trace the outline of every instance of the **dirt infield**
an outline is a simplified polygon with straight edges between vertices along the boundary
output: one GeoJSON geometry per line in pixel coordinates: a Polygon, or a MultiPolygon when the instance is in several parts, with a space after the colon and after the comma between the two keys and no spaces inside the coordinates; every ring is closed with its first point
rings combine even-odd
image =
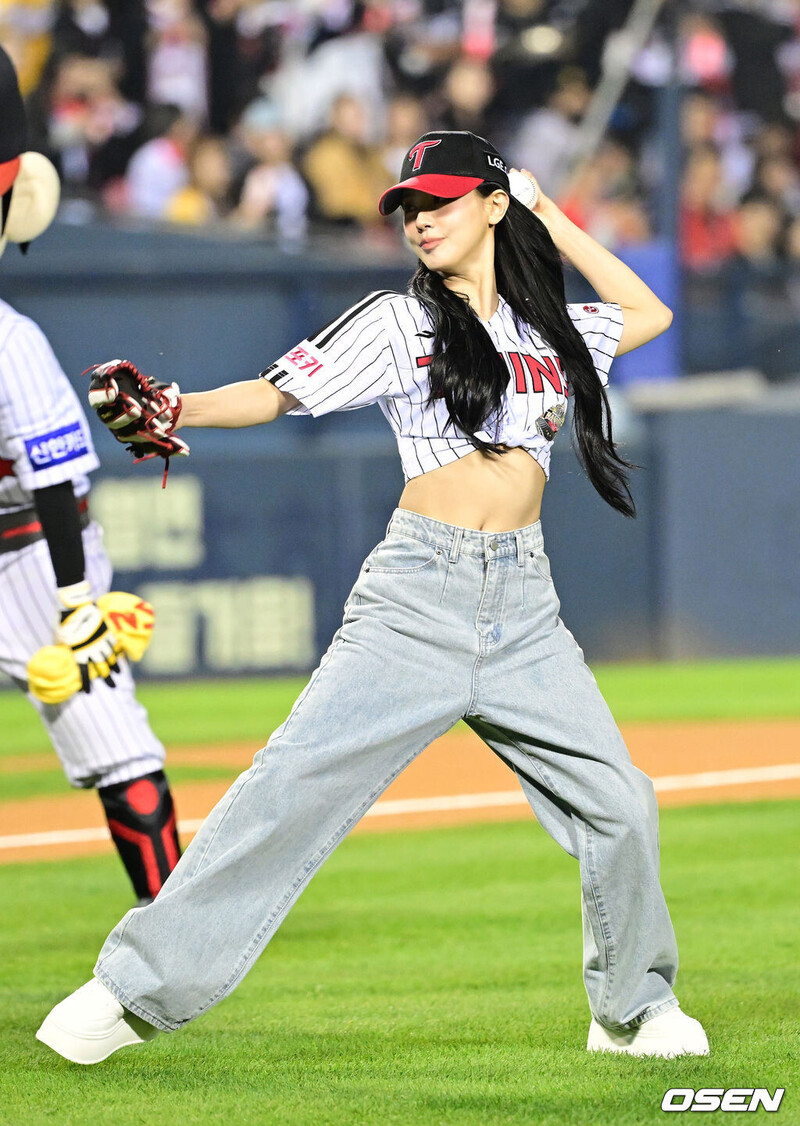
{"type": "MultiPolygon", "coordinates": [[[[623,732],[635,763],[655,780],[660,805],[683,804],[800,796],[800,720],[714,721],[623,725],[623,732]]],[[[480,820],[520,819],[531,815],[512,774],[473,733],[460,729],[437,740],[393,784],[357,828],[358,832],[434,826],[480,820]]],[[[77,792],[51,797],[0,803],[0,863],[81,855],[109,850],[99,804],[93,793],[77,792]]],[[[177,784],[176,801],[184,839],[188,839],[236,775],[249,765],[255,749],[252,744],[173,748],[167,763],[221,767],[230,773],[227,780],[177,784]]],[[[53,756],[19,756],[3,759],[1,773],[53,768],[53,756]]]]}

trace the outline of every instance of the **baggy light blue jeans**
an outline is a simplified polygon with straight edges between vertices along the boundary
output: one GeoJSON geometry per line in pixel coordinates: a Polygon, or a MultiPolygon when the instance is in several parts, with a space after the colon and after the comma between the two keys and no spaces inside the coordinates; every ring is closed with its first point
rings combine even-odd
{"type": "Polygon", "coordinates": [[[660,885],[657,810],[652,782],[633,765],[620,734],[573,637],[563,625],[538,522],[515,532],[487,533],[460,528],[397,509],[383,541],[368,556],[345,606],[343,623],[290,714],[210,814],[152,905],[129,912],[107,938],[94,972],[129,1010],[166,1032],[196,1018],[231,992],[248,972],[314,873],[396,776],[433,741],[462,718],[516,774],[540,824],[580,865],[584,943],[584,979],[593,1016],[609,1027],[632,1027],[677,1005],[672,989],[677,969],[676,941],[660,885]]]}

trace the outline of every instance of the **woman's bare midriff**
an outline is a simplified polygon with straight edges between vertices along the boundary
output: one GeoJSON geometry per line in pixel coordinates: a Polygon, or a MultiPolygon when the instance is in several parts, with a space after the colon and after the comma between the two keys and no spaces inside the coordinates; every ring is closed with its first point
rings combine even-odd
{"type": "Polygon", "coordinates": [[[477,450],[447,465],[414,478],[406,485],[399,502],[400,507],[442,522],[486,532],[502,532],[524,527],[537,521],[540,515],[542,497],[546,480],[544,472],[531,455],[521,448],[515,448],[502,455],[486,455],[477,450]]]}

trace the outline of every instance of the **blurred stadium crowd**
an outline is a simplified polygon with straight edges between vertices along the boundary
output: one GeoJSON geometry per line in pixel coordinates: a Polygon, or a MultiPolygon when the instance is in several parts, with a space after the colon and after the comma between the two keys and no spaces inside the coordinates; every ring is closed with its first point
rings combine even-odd
{"type": "Polygon", "coordinates": [[[375,199],[395,178],[408,144],[428,128],[467,128],[491,138],[515,165],[531,169],[573,218],[611,248],[645,242],[652,237],[665,156],[658,135],[657,93],[677,73],[685,91],[681,111],[680,245],[684,265],[701,272],[736,260],[761,266],[800,259],[800,0],[669,0],[646,46],[635,57],[626,89],[595,159],[574,168],[580,125],[634,0],[77,0],[5,0],[0,7],[0,39],[15,59],[30,110],[31,144],[50,155],[62,174],[66,217],[76,222],[111,216],[276,233],[283,241],[301,240],[310,225],[344,225],[380,238],[397,237],[377,214],[375,199]]]}

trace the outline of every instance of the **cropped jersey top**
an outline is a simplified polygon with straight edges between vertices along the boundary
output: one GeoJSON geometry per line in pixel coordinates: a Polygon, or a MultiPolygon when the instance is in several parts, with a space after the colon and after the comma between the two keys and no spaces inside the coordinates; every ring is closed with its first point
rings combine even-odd
{"type": "MultiPolygon", "coordinates": [[[[389,291],[375,291],[289,351],[260,375],[299,400],[300,405],[286,413],[319,416],[332,411],[357,409],[377,402],[395,432],[406,481],[474,452],[475,446],[450,421],[444,399],[429,401],[430,387],[426,369],[431,360],[432,326],[424,307],[416,298],[389,291]]],[[[509,371],[508,387],[495,428],[478,432],[481,439],[527,450],[548,476],[552,443],[566,416],[569,377],[557,355],[531,327],[518,330],[512,310],[501,296],[496,313],[483,324],[509,371]]],[[[623,330],[623,317],[618,303],[567,304],[569,315],[586,342],[599,378],[604,385],[623,330]]]]}

